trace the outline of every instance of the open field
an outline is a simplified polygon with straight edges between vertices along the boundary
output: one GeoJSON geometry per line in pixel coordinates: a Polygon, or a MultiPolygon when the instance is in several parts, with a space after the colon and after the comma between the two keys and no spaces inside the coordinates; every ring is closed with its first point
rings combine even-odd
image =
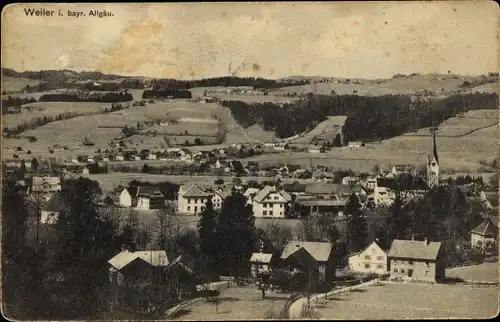
{"type": "Polygon", "coordinates": [[[456,277],[460,278],[464,280],[475,281],[483,281],[498,282],[498,262],[494,261],[486,262],[481,263],[483,264],[468,267],[454,268],[446,270],[446,276],[451,277],[456,277]]]}
{"type": "Polygon", "coordinates": [[[222,300],[218,307],[219,313],[216,313],[215,305],[204,300],[195,303],[187,307],[177,316],[172,319],[177,320],[245,320],[264,319],[267,311],[272,310],[278,313],[284,308],[287,298],[291,295],[283,293],[266,292],[267,298],[262,300],[261,292],[254,286],[240,287],[234,286],[223,291],[219,297],[222,300]]]}
{"type": "Polygon", "coordinates": [[[433,318],[437,319],[444,318],[476,318],[480,319],[491,318],[498,314],[498,287],[476,287],[470,286],[437,284],[433,285],[404,283],[388,283],[384,282],[379,286],[373,286],[354,292],[345,293],[337,295],[331,300],[318,302],[315,307],[321,318],[332,320],[345,319],[356,320],[373,319],[377,320],[384,319],[428,319],[433,318]]]}
{"type": "Polygon", "coordinates": [[[7,114],[2,116],[2,127],[13,128],[24,123],[33,123],[36,119],[46,117],[55,117],[61,114],[67,113],[78,114],[78,115],[93,114],[103,112],[105,108],[111,108],[111,103],[80,102],[34,102],[36,103],[25,104],[21,109],[21,113],[17,114],[7,114]]]}
{"type": "MultiPolygon", "coordinates": [[[[304,152],[297,153],[289,152],[273,155],[261,155],[247,159],[268,164],[273,164],[286,162],[294,164],[300,164],[309,168],[311,159],[314,165],[318,164],[361,171],[370,171],[376,163],[384,169],[390,169],[393,164],[413,164],[417,166],[425,165],[427,154],[431,148],[431,140],[428,129],[422,129],[415,133],[410,133],[376,143],[367,143],[366,147],[358,148],[343,147],[334,149],[325,153],[315,154],[304,152]]],[[[438,150],[442,172],[452,169],[462,172],[477,172],[482,166],[478,163],[482,159],[488,159],[497,154],[497,134],[498,129],[496,111],[490,110],[477,110],[466,113],[463,118],[456,117],[443,122],[439,127],[437,138],[438,150]]]]}
{"type": "Polygon", "coordinates": [[[342,126],[343,126],[347,117],[345,116],[329,116],[328,119],[320,123],[312,130],[303,136],[298,138],[294,140],[293,139],[289,141],[290,143],[303,144],[309,144],[315,137],[322,138],[327,138],[331,141],[335,137],[337,133],[341,133],[342,126]]]}
{"type": "Polygon", "coordinates": [[[16,77],[2,77],[2,91],[10,92],[19,91],[23,90],[26,86],[26,85],[31,86],[35,86],[41,83],[39,82],[41,81],[28,78],[16,77]]]}
{"type": "Polygon", "coordinates": [[[295,93],[299,94],[310,92],[330,94],[333,89],[337,94],[349,94],[356,93],[357,95],[374,96],[392,94],[414,94],[419,91],[428,90],[437,93],[449,93],[454,90],[466,80],[471,81],[475,77],[468,77],[452,75],[417,75],[381,80],[359,80],[351,79],[349,83],[343,83],[344,79],[333,79],[326,83],[322,83],[294,86],[284,87],[271,92],[276,94],[295,93]],[[360,84],[354,84],[355,81],[360,84]]]}

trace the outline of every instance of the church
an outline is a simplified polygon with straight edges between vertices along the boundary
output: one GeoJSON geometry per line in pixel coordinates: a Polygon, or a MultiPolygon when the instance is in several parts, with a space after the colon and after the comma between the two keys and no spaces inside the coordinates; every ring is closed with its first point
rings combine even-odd
{"type": "Polygon", "coordinates": [[[430,130],[432,135],[432,151],[428,154],[427,169],[427,182],[428,186],[432,189],[433,187],[438,185],[439,181],[439,163],[436,142],[436,134],[437,128],[433,126],[430,130]]]}

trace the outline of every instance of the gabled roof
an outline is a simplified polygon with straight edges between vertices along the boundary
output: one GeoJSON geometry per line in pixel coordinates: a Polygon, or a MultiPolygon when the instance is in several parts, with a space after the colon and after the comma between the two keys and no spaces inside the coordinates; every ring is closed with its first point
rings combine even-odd
{"type": "Polygon", "coordinates": [[[275,192],[281,194],[286,201],[290,201],[291,197],[287,192],[283,191],[279,191],[273,186],[269,186],[267,185],[259,191],[254,197],[253,200],[257,202],[262,202],[270,193],[274,193],[275,192]]]}
{"type": "Polygon", "coordinates": [[[207,192],[202,188],[197,185],[192,185],[182,189],[185,187],[181,187],[179,194],[184,197],[207,197],[211,195],[211,194],[207,192]]]}
{"type": "Polygon", "coordinates": [[[436,260],[441,246],[441,242],[432,242],[407,240],[401,240],[395,239],[392,244],[389,252],[387,257],[409,258],[413,259],[417,259],[436,260]]]}
{"type": "Polygon", "coordinates": [[[290,184],[283,184],[283,190],[287,192],[305,192],[306,190],[306,184],[294,183],[290,184]]]}
{"type": "Polygon", "coordinates": [[[309,199],[301,198],[300,197],[295,201],[302,206],[308,207],[311,206],[345,206],[347,201],[348,200],[344,198],[340,199],[336,197],[330,198],[331,199],[327,199],[307,198],[309,199]]]}
{"type": "Polygon", "coordinates": [[[305,191],[306,193],[315,194],[352,194],[352,192],[358,193],[362,191],[361,185],[348,185],[328,183],[313,183],[311,184],[307,184],[305,191]]]}
{"type": "Polygon", "coordinates": [[[270,263],[272,256],[272,254],[264,253],[253,253],[250,259],[250,262],[266,263],[270,263]]]}
{"type": "Polygon", "coordinates": [[[281,255],[281,259],[285,259],[289,257],[297,251],[302,248],[306,251],[317,261],[324,262],[328,261],[328,259],[332,250],[333,243],[314,242],[290,241],[285,247],[281,255]]]}
{"type": "Polygon", "coordinates": [[[472,230],[471,233],[477,234],[483,236],[496,236],[498,233],[498,227],[490,220],[492,219],[487,219],[484,221],[472,230]]]}
{"type": "Polygon", "coordinates": [[[372,242],[368,244],[365,248],[357,252],[350,254],[349,253],[349,257],[355,256],[361,254],[367,250],[374,245],[387,254],[387,251],[383,249],[375,242],[377,241],[372,241],[372,242]]]}
{"type": "Polygon", "coordinates": [[[166,267],[168,264],[168,259],[165,251],[141,251],[131,252],[126,250],[121,252],[107,262],[116,269],[120,270],[138,258],[146,262],[151,265],[156,267],[161,266],[166,267]]]}
{"type": "Polygon", "coordinates": [[[153,196],[162,196],[162,193],[154,186],[139,186],[137,192],[137,196],[146,196],[144,197],[153,196]]]}
{"type": "Polygon", "coordinates": [[[61,181],[59,177],[40,177],[34,176],[32,179],[32,185],[35,186],[39,186],[45,183],[47,183],[50,185],[58,185],[62,182],[61,181]]]}
{"type": "Polygon", "coordinates": [[[136,197],[137,195],[137,193],[139,189],[140,188],[136,186],[133,186],[126,188],[121,191],[126,190],[127,190],[131,197],[136,197]]]}
{"type": "Polygon", "coordinates": [[[259,191],[259,189],[255,188],[247,188],[245,192],[244,191],[243,195],[248,197],[248,196],[257,194],[259,191]]]}

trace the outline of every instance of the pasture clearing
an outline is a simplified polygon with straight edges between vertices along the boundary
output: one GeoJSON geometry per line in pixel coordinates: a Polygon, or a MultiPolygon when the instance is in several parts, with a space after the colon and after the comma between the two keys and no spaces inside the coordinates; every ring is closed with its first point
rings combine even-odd
{"type": "Polygon", "coordinates": [[[27,85],[30,86],[35,86],[40,84],[41,82],[38,80],[28,78],[16,77],[2,77],[2,93],[3,91],[10,92],[15,92],[24,90],[24,89],[27,85]]]}
{"type": "Polygon", "coordinates": [[[284,293],[266,292],[266,299],[262,299],[261,291],[254,286],[248,286],[242,287],[234,286],[224,290],[219,297],[221,301],[218,307],[218,315],[214,304],[210,303],[203,299],[193,304],[188,306],[176,316],[171,319],[178,320],[243,320],[266,319],[266,313],[270,310],[278,313],[284,308],[287,298],[291,295],[284,293]]]}
{"type": "Polygon", "coordinates": [[[382,282],[380,286],[373,286],[361,289],[357,292],[351,292],[335,295],[332,300],[320,300],[314,307],[322,318],[333,320],[351,319],[355,320],[406,319],[475,318],[482,319],[494,317],[498,312],[498,287],[477,287],[462,285],[453,285],[437,284],[431,285],[407,283],[394,283],[382,282]]]}
{"type": "Polygon", "coordinates": [[[342,126],[343,126],[347,117],[345,116],[329,116],[328,119],[320,123],[312,130],[299,138],[288,141],[293,144],[308,144],[316,137],[320,138],[327,137],[331,141],[331,135],[334,139],[337,133],[341,133],[342,126]]]}
{"type": "Polygon", "coordinates": [[[464,280],[475,281],[483,281],[498,282],[498,261],[486,262],[480,263],[482,264],[466,267],[460,267],[456,268],[446,269],[446,276],[451,277],[456,277],[460,278],[464,280]]]}
{"type": "Polygon", "coordinates": [[[328,94],[333,90],[338,94],[354,94],[365,96],[377,96],[393,94],[414,94],[419,91],[426,90],[438,93],[449,93],[454,90],[466,80],[471,81],[476,77],[467,77],[452,75],[434,75],[421,75],[409,76],[380,80],[353,80],[352,78],[350,83],[344,83],[346,79],[333,79],[329,82],[285,87],[270,92],[279,95],[283,95],[287,93],[294,93],[301,94],[310,92],[328,94]],[[360,83],[355,85],[354,81],[360,83]]]}

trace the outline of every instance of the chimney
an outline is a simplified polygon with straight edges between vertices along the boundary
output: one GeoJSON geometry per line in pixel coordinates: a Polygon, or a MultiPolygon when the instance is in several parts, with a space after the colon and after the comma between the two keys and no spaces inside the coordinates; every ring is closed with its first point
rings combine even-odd
{"type": "Polygon", "coordinates": [[[425,246],[426,245],[428,245],[428,240],[426,236],[424,239],[425,246]]]}

